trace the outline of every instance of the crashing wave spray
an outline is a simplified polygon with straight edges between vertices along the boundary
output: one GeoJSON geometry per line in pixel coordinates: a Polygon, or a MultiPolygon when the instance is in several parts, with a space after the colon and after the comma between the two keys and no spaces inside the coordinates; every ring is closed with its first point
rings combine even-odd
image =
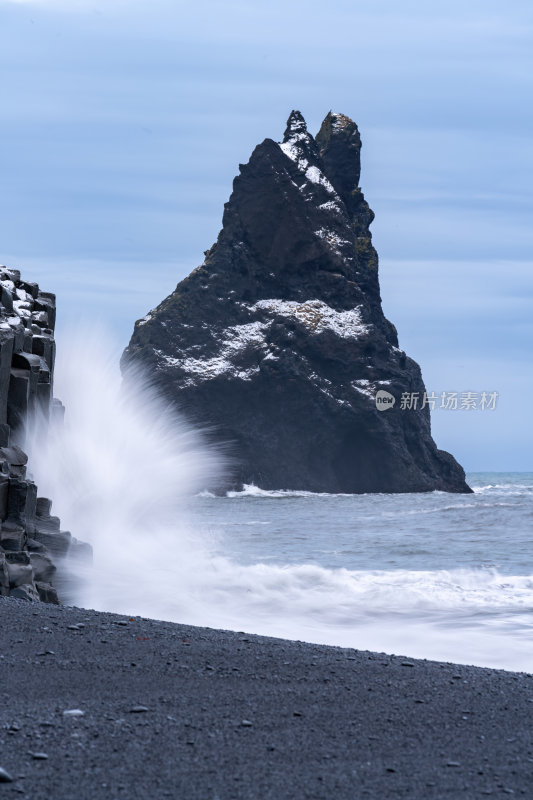
{"type": "Polygon", "coordinates": [[[215,450],[206,448],[199,433],[188,427],[158,394],[139,370],[131,370],[123,381],[117,368],[118,355],[102,335],[98,336],[93,332],[71,336],[56,365],[56,392],[66,405],[65,422],[52,422],[45,442],[36,440],[34,432],[44,430],[43,424],[29,424],[28,446],[32,471],[39,478],[41,490],[53,498],[54,508],[61,516],[62,522],[77,538],[90,543],[94,553],[94,563],[91,569],[71,563],[68,567],[77,574],[68,602],[103,609],[164,615],[168,601],[181,592],[196,559],[204,557],[200,541],[193,542],[185,518],[185,498],[214,481],[222,469],[221,457],[215,450]]]}
{"type": "MultiPolygon", "coordinates": [[[[66,405],[64,426],[51,429],[47,445],[30,447],[30,464],[41,489],[54,500],[54,508],[72,534],[94,546],[94,564],[85,577],[77,568],[74,594],[66,600],[81,606],[180,622],[409,655],[516,669],[531,669],[533,645],[516,633],[517,627],[529,625],[533,603],[533,579],[472,570],[440,571],[350,571],[307,564],[284,566],[269,564],[242,565],[215,554],[224,540],[212,541],[218,534],[188,513],[192,496],[214,481],[224,467],[219,454],[207,448],[200,437],[175,414],[138,372],[123,384],[117,368],[118,358],[106,342],[89,335],[70,338],[57,364],[57,393],[66,405]]],[[[221,498],[219,502],[240,502],[221,498]]]]}

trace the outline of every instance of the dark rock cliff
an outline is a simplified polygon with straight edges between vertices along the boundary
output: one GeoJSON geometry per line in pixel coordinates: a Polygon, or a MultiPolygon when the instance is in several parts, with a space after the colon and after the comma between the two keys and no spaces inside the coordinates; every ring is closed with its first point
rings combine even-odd
{"type": "Polygon", "coordinates": [[[204,260],[157,308],[136,323],[132,339],[123,357],[123,368],[140,361],[169,399],[194,422],[208,429],[213,440],[226,444],[233,459],[232,486],[254,483],[265,489],[298,489],[329,492],[400,492],[442,490],[468,493],[462,468],[449,453],[438,450],[431,436],[429,407],[403,411],[399,401],[403,392],[425,394],[419,366],[399,348],[395,327],[383,316],[378,278],[378,260],[369,229],[374,216],[359,187],[361,139],[356,124],[344,115],[328,113],[315,139],[308,132],[303,117],[296,110],[290,115],[282,144],[267,139],[255,148],[247,165],[242,165],[224,212],[222,231],[204,260]],[[396,403],[378,411],[375,395],[381,390],[394,396],[396,403]]]}
{"type": "Polygon", "coordinates": [[[37,487],[27,473],[28,458],[23,449],[26,423],[30,415],[34,415],[40,426],[46,426],[51,415],[63,413],[61,402],[53,399],[53,377],[55,353],[54,327],[55,323],[55,295],[41,291],[36,283],[23,281],[18,270],[0,267],[0,594],[26,599],[58,603],[56,583],[57,569],[67,554],[90,555],[89,546],[77,541],[66,531],[61,531],[59,518],[51,515],[51,500],[38,496],[37,487]]]}

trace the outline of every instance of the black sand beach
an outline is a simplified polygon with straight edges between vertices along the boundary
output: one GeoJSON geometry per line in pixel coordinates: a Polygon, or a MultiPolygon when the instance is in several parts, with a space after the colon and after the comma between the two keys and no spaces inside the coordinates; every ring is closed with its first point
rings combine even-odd
{"type": "Polygon", "coordinates": [[[199,798],[212,800],[286,798],[476,798],[513,795],[533,798],[533,677],[528,674],[468,667],[311,644],[0,598],[0,697],[1,736],[0,767],[9,774],[0,785],[0,798],[23,794],[35,800],[86,800],[129,798],[199,798]],[[84,715],[64,714],[77,709],[84,715]]]}

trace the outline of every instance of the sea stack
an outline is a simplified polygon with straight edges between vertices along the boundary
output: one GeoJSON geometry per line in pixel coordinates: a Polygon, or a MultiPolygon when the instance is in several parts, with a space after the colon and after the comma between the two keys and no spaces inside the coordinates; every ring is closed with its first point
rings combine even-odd
{"type": "Polygon", "coordinates": [[[396,329],[383,315],[378,278],[378,260],[369,228],[374,216],[359,187],[361,139],[356,123],[342,114],[328,113],[315,139],[310,135],[300,111],[291,112],[282,143],[265,138],[234,180],[232,194],[224,209],[222,229],[215,244],[205,254],[205,260],[160,305],[138,321],[122,361],[123,369],[140,364],[175,407],[228,451],[232,468],[226,489],[253,483],[262,488],[338,493],[451,491],[469,492],[463,469],[449,453],[437,449],[431,435],[430,412],[419,366],[399,348],[396,329]],[[415,393],[418,408],[402,408],[401,397],[415,393]],[[378,404],[377,393],[390,403],[378,404]]]}

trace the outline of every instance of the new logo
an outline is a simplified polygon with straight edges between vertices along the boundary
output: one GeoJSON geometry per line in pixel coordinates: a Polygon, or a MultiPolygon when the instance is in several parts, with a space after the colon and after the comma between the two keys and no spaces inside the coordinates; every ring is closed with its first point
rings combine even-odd
{"type": "Polygon", "coordinates": [[[376,394],[375,399],[376,406],[379,411],[385,411],[391,409],[394,405],[396,401],[395,397],[387,391],[383,390],[379,390],[376,394]]]}

